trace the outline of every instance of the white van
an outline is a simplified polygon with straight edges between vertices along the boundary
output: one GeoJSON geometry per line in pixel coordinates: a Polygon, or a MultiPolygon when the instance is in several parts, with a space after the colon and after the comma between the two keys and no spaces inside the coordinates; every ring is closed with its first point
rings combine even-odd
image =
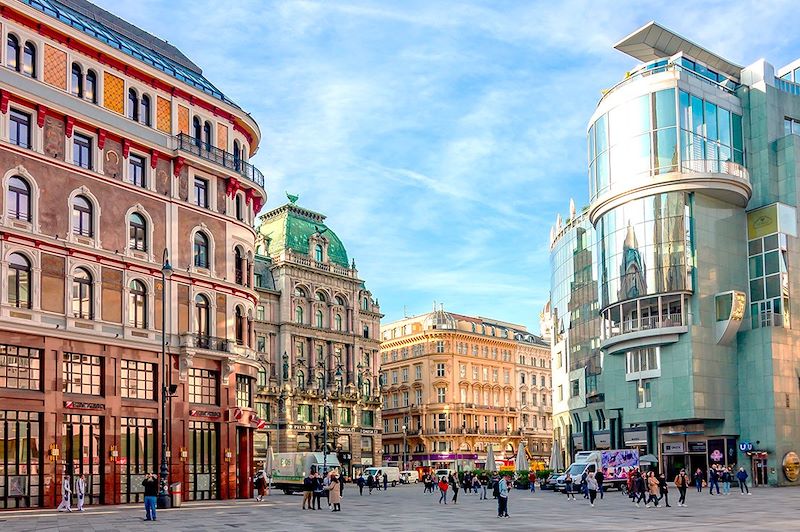
{"type": "Polygon", "coordinates": [[[415,470],[406,470],[400,472],[400,479],[401,483],[409,484],[412,483],[419,483],[419,473],[415,470]]]}
{"type": "Polygon", "coordinates": [[[384,466],[379,467],[372,467],[366,468],[363,472],[364,477],[366,478],[370,475],[376,477],[377,473],[381,473],[382,475],[386,475],[388,484],[389,482],[394,488],[400,481],[400,471],[398,467],[384,466]]]}
{"type": "Polygon", "coordinates": [[[448,478],[450,474],[455,475],[455,471],[450,469],[437,469],[434,473],[437,479],[441,479],[443,477],[448,478]]]}

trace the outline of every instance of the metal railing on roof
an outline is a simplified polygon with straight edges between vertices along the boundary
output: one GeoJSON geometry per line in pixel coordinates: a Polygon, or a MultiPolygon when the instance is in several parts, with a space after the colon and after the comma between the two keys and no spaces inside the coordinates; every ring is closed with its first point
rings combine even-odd
{"type": "Polygon", "coordinates": [[[184,151],[192,154],[201,158],[215,163],[227,169],[232,170],[239,175],[263,188],[264,186],[264,177],[261,171],[254,166],[231,153],[215,147],[203,141],[186,134],[182,133],[173,137],[174,144],[173,149],[184,151]]]}

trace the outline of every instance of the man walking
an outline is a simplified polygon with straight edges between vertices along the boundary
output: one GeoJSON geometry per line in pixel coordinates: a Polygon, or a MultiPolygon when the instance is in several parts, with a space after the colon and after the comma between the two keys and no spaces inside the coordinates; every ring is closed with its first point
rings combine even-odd
{"type": "Polygon", "coordinates": [[[746,494],[750,495],[750,493],[746,483],[748,476],[747,472],[741,466],[739,470],[736,474],[736,477],[739,483],[741,494],[748,493],[746,494]]]}
{"type": "Polygon", "coordinates": [[[388,489],[388,476],[385,472],[383,475],[383,487],[384,491],[387,491],[388,489]]]}
{"type": "Polygon", "coordinates": [[[498,481],[498,518],[509,518],[508,511],[509,483],[510,479],[507,475],[498,481]]]}
{"type": "Polygon", "coordinates": [[[363,490],[365,482],[364,478],[362,473],[360,473],[356,481],[357,485],[359,489],[359,495],[363,497],[363,490]]]}
{"type": "Polygon", "coordinates": [[[715,466],[711,466],[709,473],[709,494],[713,495],[714,488],[716,487],[717,495],[721,494],[720,493],[719,484],[719,474],[717,469],[715,466]]]}
{"type": "Polygon", "coordinates": [[[82,473],[76,480],[75,486],[75,490],[77,499],[78,510],[81,512],[85,511],[84,508],[85,482],[85,477],[82,473]]]}
{"type": "Polygon", "coordinates": [[[595,479],[597,483],[597,489],[601,499],[602,501],[604,494],[604,489],[603,485],[604,481],[604,475],[602,471],[598,470],[595,474],[595,479]]]}
{"type": "Polygon", "coordinates": [[[697,468],[696,472],[694,474],[694,478],[693,478],[698,493],[701,493],[702,491],[703,484],[704,480],[704,476],[700,468],[697,468]]]}
{"type": "Polygon", "coordinates": [[[584,472],[581,476],[580,483],[580,487],[582,494],[583,492],[584,499],[588,499],[587,480],[588,473],[589,472],[585,471],[584,472]]]}
{"type": "Polygon", "coordinates": [[[685,469],[681,469],[679,474],[675,477],[674,482],[675,486],[678,488],[680,496],[679,497],[678,506],[685,507],[686,494],[689,483],[689,478],[686,473],[685,469]]]}
{"type": "Polygon", "coordinates": [[[58,507],[58,511],[60,512],[65,510],[72,513],[71,506],[71,482],[69,474],[65,472],[62,479],[62,501],[58,507]]]}
{"type": "Polygon", "coordinates": [[[730,486],[732,478],[732,474],[730,466],[722,469],[721,477],[723,486],[723,495],[729,495],[730,491],[730,486]]]}
{"type": "Polygon", "coordinates": [[[303,492],[302,509],[306,509],[313,510],[313,505],[312,496],[314,489],[315,479],[314,479],[316,471],[312,469],[309,473],[309,475],[304,477],[303,482],[303,492]]]}
{"type": "Polygon", "coordinates": [[[147,473],[141,485],[144,487],[144,501],[146,516],[144,521],[156,521],[156,512],[158,489],[158,481],[155,474],[147,473]]]}

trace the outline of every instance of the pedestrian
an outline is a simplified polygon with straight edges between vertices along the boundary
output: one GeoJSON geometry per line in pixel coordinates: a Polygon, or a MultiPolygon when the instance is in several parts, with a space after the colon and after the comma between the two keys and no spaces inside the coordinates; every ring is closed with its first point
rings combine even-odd
{"type": "Polygon", "coordinates": [[[645,497],[648,489],[647,481],[643,472],[638,472],[634,481],[634,491],[635,495],[634,500],[638,508],[641,503],[645,501],[645,497]]]}
{"type": "Polygon", "coordinates": [[[376,489],[381,492],[381,487],[383,480],[383,476],[384,476],[380,470],[379,470],[376,475],[376,489]]]}
{"type": "Polygon", "coordinates": [[[384,491],[387,491],[388,489],[388,475],[384,473],[382,476],[383,478],[383,487],[384,491]]]}
{"type": "Polygon", "coordinates": [[[312,505],[312,509],[321,510],[321,499],[324,492],[324,483],[319,471],[316,471],[313,477],[312,505]]]}
{"type": "Polygon", "coordinates": [[[597,483],[598,487],[598,493],[600,496],[601,501],[604,496],[604,482],[605,478],[604,473],[599,469],[595,474],[595,479],[597,483]]]}
{"type": "Polygon", "coordinates": [[[329,499],[333,512],[341,512],[341,502],[343,495],[340,485],[340,479],[333,470],[328,476],[329,480],[327,488],[329,495],[329,499]]]}
{"type": "Polygon", "coordinates": [[[148,472],[142,482],[142,486],[144,487],[144,501],[146,516],[144,521],[156,521],[156,512],[158,489],[158,481],[156,475],[148,472]]]}
{"type": "Polygon", "coordinates": [[[565,479],[565,494],[567,495],[567,499],[570,500],[570,499],[574,500],[575,498],[573,490],[573,486],[574,482],[569,472],[567,472],[565,479]]]}
{"type": "Polygon", "coordinates": [[[730,486],[733,475],[730,466],[722,469],[721,478],[723,485],[723,495],[729,495],[730,491],[730,486]]]}
{"type": "Polygon", "coordinates": [[[60,512],[65,510],[72,513],[71,506],[71,491],[72,491],[70,478],[69,474],[65,472],[62,479],[62,501],[58,507],[58,511],[60,512]]]}
{"type": "Polygon", "coordinates": [[[375,477],[370,473],[367,478],[367,483],[369,495],[371,495],[373,490],[375,486],[375,477]]]}
{"type": "Polygon", "coordinates": [[[489,481],[488,477],[484,472],[480,477],[479,481],[481,485],[481,495],[480,499],[484,500],[488,500],[487,493],[487,489],[489,481]]]}
{"type": "Polygon", "coordinates": [[[500,479],[496,472],[492,478],[492,487],[493,499],[497,499],[499,495],[499,485],[500,479]]]}
{"type": "Polygon", "coordinates": [[[535,491],[536,473],[532,471],[528,473],[528,479],[529,483],[530,493],[535,493],[535,491]]]}
{"type": "Polygon", "coordinates": [[[704,480],[704,475],[700,468],[697,468],[693,478],[698,494],[699,492],[701,494],[704,480]]]}
{"type": "Polygon", "coordinates": [[[648,497],[644,507],[648,508],[650,503],[653,503],[653,507],[658,507],[658,501],[660,492],[658,479],[653,471],[649,471],[647,478],[647,483],[648,497]]]}
{"type": "Polygon", "coordinates": [[[313,510],[313,501],[312,501],[315,482],[314,475],[316,474],[316,470],[312,468],[309,472],[308,476],[305,476],[303,480],[303,492],[302,509],[313,510]]]}
{"type": "Polygon", "coordinates": [[[331,482],[331,478],[330,474],[323,473],[324,477],[321,479],[323,484],[323,492],[326,497],[327,501],[328,508],[331,509],[332,505],[330,499],[330,491],[329,487],[331,482]]]}
{"type": "Polygon", "coordinates": [[[660,497],[659,495],[659,502],[663,498],[665,501],[665,507],[670,507],[668,497],[668,484],[666,479],[664,473],[658,474],[659,488],[660,497]]]}
{"type": "Polygon", "coordinates": [[[260,502],[263,498],[266,493],[267,485],[266,476],[263,471],[259,471],[256,478],[256,483],[255,481],[257,494],[256,500],[260,502]]]}
{"type": "Polygon", "coordinates": [[[598,489],[598,484],[596,479],[594,475],[588,474],[586,480],[586,486],[591,507],[594,507],[594,502],[596,498],[598,489]]]}
{"type": "MultiPolygon", "coordinates": [[[[478,494],[481,486],[481,483],[479,478],[478,475],[473,475],[471,479],[471,486],[475,494],[478,494]]],[[[483,498],[485,497],[480,497],[483,498]]]]}
{"type": "Polygon", "coordinates": [[[748,493],[746,494],[750,495],[750,493],[746,482],[748,477],[747,473],[742,466],[736,474],[736,477],[739,483],[741,494],[748,493]]]}
{"type": "Polygon", "coordinates": [[[508,509],[509,485],[510,481],[510,477],[507,475],[499,480],[498,486],[499,490],[498,499],[498,518],[509,518],[508,509]]]}
{"type": "Polygon", "coordinates": [[[680,506],[685,507],[686,493],[690,483],[690,479],[686,473],[685,469],[681,469],[678,475],[675,477],[674,482],[675,485],[678,489],[680,494],[678,504],[680,506]]]}
{"type": "Polygon", "coordinates": [[[587,478],[588,474],[585,470],[581,476],[580,483],[580,488],[582,493],[584,497],[584,499],[588,499],[587,482],[587,478]]]}
{"type": "Polygon", "coordinates": [[[720,493],[719,484],[719,473],[716,466],[712,466],[709,471],[709,494],[712,495],[715,487],[717,491],[717,495],[721,494],[720,493]]]}
{"type": "Polygon", "coordinates": [[[363,473],[359,473],[359,475],[356,481],[357,485],[359,489],[359,495],[363,497],[363,490],[365,482],[363,475],[363,473]]]}
{"type": "Polygon", "coordinates": [[[451,501],[453,504],[457,504],[457,500],[458,496],[459,488],[458,476],[457,475],[450,474],[448,481],[453,491],[453,497],[451,501]]]}
{"type": "Polygon", "coordinates": [[[439,504],[441,504],[444,500],[444,504],[447,504],[447,499],[446,494],[447,496],[448,483],[443,475],[438,483],[438,487],[440,491],[440,495],[439,504]]]}
{"type": "Polygon", "coordinates": [[[77,500],[78,510],[81,512],[85,511],[84,508],[84,498],[86,485],[85,480],[84,474],[82,474],[75,480],[75,491],[77,500]]]}

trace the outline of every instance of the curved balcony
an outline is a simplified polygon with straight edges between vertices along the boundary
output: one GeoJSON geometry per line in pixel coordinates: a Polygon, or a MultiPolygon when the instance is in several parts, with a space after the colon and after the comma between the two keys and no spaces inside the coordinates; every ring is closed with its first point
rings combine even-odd
{"type": "Polygon", "coordinates": [[[187,134],[182,133],[173,137],[173,150],[185,152],[210,162],[215,163],[227,170],[231,170],[240,176],[250,181],[262,189],[264,188],[264,178],[263,173],[254,166],[231,153],[225,151],[206,143],[187,134]]]}
{"type": "Polygon", "coordinates": [[[631,349],[677,342],[680,334],[688,332],[688,311],[690,294],[685,293],[655,295],[621,302],[608,307],[601,312],[602,322],[602,337],[601,348],[610,354],[631,349]]]}

